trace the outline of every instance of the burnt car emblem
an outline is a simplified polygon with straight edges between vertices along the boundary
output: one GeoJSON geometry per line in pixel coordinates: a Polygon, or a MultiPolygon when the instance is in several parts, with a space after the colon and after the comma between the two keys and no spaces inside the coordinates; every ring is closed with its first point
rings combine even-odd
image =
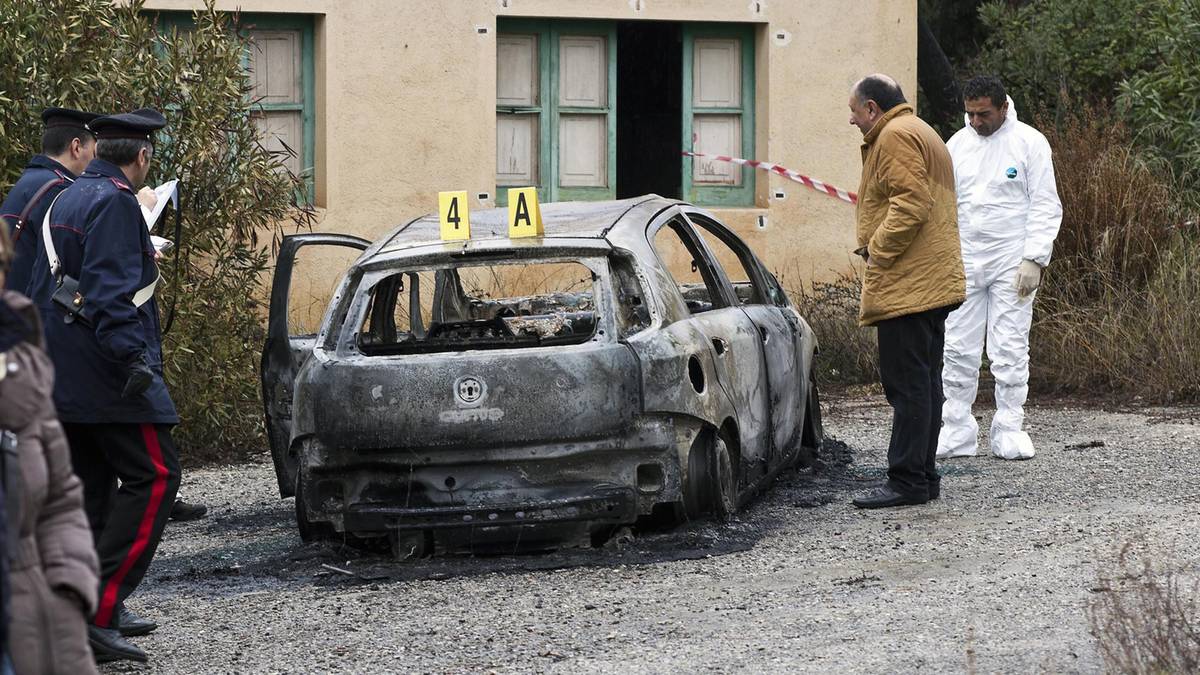
{"type": "Polygon", "coordinates": [[[466,376],[458,379],[455,383],[454,388],[454,392],[459,402],[465,405],[473,405],[478,403],[483,399],[486,389],[482,380],[472,376],[466,376]]]}

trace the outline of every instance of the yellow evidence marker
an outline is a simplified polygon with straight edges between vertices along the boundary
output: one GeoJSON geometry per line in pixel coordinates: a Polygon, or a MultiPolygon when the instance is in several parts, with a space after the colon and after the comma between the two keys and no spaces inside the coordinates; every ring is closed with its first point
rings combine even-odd
{"type": "Polygon", "coordinates": [[[467,191],[448,191],[438,193],[441,240],[465,240],[470,238],[470,224],[467,191]]]}
{"type": "Polygon", "coordinates": [[[544,229],[535,187],[525,188],[511,188],[507,190],[508,200],[508,234],[509,238],[534,237],[544,236],[544,229]]]}

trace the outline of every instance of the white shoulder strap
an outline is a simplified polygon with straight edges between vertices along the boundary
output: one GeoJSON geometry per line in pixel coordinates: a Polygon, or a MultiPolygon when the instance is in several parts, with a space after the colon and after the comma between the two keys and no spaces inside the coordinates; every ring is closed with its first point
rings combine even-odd
{"type": "MultiPolygon", "coordinates": [[[[51,211],[59,196],[63,194],[65,190],[56,195],[44,217],[42,225],[42,232],[44,247],[49,265],[50,273],[53,278],[57,279],[60,265],[52,240],[50,227],[51,211]]],[[[132,300],[135,307],[141,307],[153,297],[156,287],[161,275],[148,285],[135,293],[132,300]]]]}
{"type": "Polygon", "coordinates": [[[133,296],[132,301],[135,307],[140,307],[150,300],[153,296],[157,285],[162,276],[160,275],[147,286],[137,291],[133,296]]]}
{"type": "Polygon", "coordinates": [[[66,190],[59,192],[52,201],[44,216],[42,226],[42,234],[44,247],[48,262],[51,276],[57,278],[59,269],[59,261],[52,240],[50,228],[51,214],[53,207],[57,200],[66,190]]]}

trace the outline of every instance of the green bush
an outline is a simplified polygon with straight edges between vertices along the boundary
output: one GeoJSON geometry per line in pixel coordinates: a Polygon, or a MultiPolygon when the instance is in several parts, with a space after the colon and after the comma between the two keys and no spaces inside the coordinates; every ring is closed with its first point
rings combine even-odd
{"type": "Polygon", "coordinates": [[[1019,4],[998,0],[990,0],[979,7],[979,17],[988,35],[970,71],[995,74],[1003,80],[1021,109],[1027,110],[1035,103],[1058,101],[1059,91],[1066,90],[1073,99],[1088,101],[1113,100],[1118,84],[1131,74],[1149,66],[1157,45],[1147,29],[1161,8],[1171,0],[1040,0],[1019,4]]]}
{"type": "Polygon", "coordinates": [[[1200,113],[1200,37],[1200,3],[1196,0],[1170,0],[1146,22],[1144,37],[1156,45],[1151,67],[1133,73],[1120,85],[1119,106],[1134,130],[1134,139],[1169,161],[1179,178],[1194,191],[1200,191],[1200,113]]]}
{"type": "Polygon", "coordinates": [[[820,353],[816,361],[818,385],[842,386],[879,383],[876,329],[872,327],[864,328],[859,325],[859,306],[863,279],[852,269],[828,282],[814,281],[806,285],[802,275],[785,272],[776,274],[798,311],[809,323],[818,339],[820,353]]]}
{"type": "Polygon", "coordinates": [[[166,377],[183,421],[175,433],[186,461],[224,459],[264,446],[257,362],[263,338],[262,282],[270,261],[268,245],[286,223],[309,224],[312,212],[296,199],[304,191],[301,179],[287,173],[284,159],[262,148],[251,113],[250,85],[242,66],[246,44],[236,29],[237,16],[208,9],[196,12],[193,31],[161,31],[139,2],[117,7],[109,0],[7,0],[0,4],[0,189],[10,186],[40,141],[40,110],[53,104],[110,113],[148,105],[164,112],[170,125],[159,141],[149,183],[180,178],[183,234],[178,250],[162,263],[165,286],[160,286],[159,305],[174,320],[163,342],[166,377]]]}

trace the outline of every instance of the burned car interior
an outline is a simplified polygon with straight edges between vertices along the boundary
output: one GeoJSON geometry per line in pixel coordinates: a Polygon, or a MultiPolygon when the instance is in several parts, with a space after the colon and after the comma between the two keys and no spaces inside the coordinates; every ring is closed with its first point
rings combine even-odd
{"type": "Polygon", "coordinates": [[[688,272],[680,273],[674,275],[689,311],[693,314],[700,314],[721,306],[719,296],[714,298],[713,290],[717,287],[717,281],[712,271],[708,266],[701,263],[702,254],[686,229],[686,224],[680,217],[670,221],[659,229],[654,239],[654,246],[659,255],[665,257],[664,263],[670,266],[672,262],[686,260],[688,272]]]}
{"type": "Polygon", "coordinates": [[[635,260],[630,252],[616,249],[609,259],[614,281],[617,299],[617,318],[622,338],[633,335],[650,326],[652,320],[645,292],[637,276],[635,260]]]}
{"type": "Polygon", "coordinates": [[[590,339],[597,329],[593,289],[594,275],[586,266],[573,262],[537,262],[529,264],[480,264],[405,271],[384,278],[373,287],[365,321],[358,334],[356,343],[364,354],[375,356],[474,349],[494,349],[579,343],[590,339]]]}

